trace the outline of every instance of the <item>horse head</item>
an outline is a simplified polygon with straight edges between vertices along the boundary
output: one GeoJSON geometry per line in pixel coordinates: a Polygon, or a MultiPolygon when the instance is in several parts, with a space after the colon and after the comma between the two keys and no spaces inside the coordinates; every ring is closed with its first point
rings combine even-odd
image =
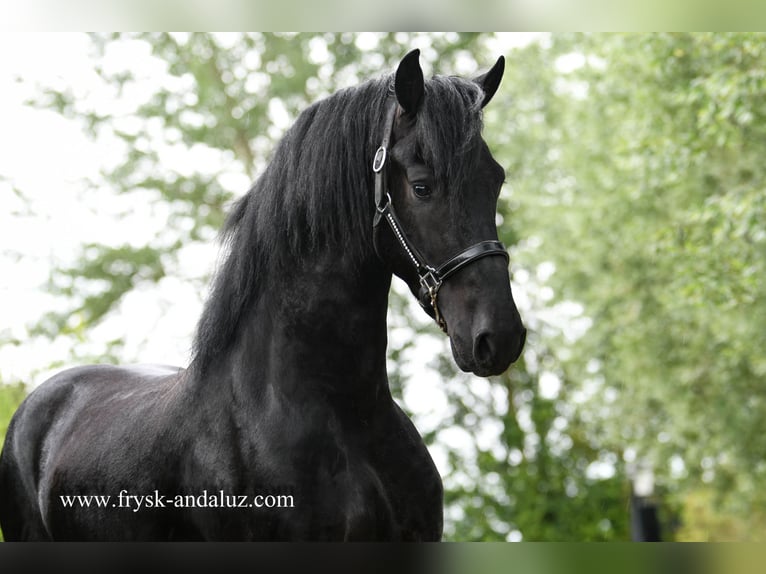
{"type": "Polygon", "coordinates": [[[384,143],[378,151],[373,168],[376,173],[376,249],[395,274],[404,280],[423,307],[449,335],[455,361],[462,370],[485,376],[500,374],[520,356],[527,334],[512,296],[508,267],[508,254],[498,240],[496,225],[497,200],[505,177],[504,170],[493,157],[481,134],[482,111],[496,92],[504,72],[504,58],[500,58],[488,72],[472,80],[437,76],[425,82],[419,62],[419,50],[413,50],[400,62],[394,78],[385,128],[384,143]]]}

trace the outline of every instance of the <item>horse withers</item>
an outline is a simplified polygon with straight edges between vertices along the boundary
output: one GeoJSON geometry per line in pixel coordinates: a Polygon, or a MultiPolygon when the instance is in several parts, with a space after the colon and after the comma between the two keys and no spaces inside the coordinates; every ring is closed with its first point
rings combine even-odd
{"type": "Polygon", "coordinates": [[[458,367],[485,377],[501,373],[521,354],[526,334],[511,294],[507,253],[498,241],[494,214],[504,175],[481,136],[482,111],[497,90],[505,67],[502,57],[488,73],[472,80],[437,76],[425,82],[416,50],[402,59],[395,73],[339,92],[305,109],[279,144],[263,174],[233,208],[222,233],[229,253],[215,276],[197,330],[189,368],[89,365],[61,372],[33,390],[12,419],[0,460],[0,524],[7,540],[440,540],[442,533],[442,483],[419,432],[391,397],[386,373],[387,299],[393,273],[403,279],[424,308],[448,335],[458,367]]]}

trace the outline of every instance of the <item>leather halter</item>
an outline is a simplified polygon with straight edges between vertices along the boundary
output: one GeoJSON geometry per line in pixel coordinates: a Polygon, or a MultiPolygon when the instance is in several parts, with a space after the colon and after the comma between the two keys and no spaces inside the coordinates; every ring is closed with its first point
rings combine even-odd
{"type": "Polygon", "coordinates": [[[509,260],[509,256],[502,243],[495,240],[482,241],[468,247],[437,267],[430,266],[419,251],[408,238],[395,212],[390,195],[386,190],[385,177],[385,167],[398,109],[397,103],[394,98],[386,113],[383,139],[374,157],[372,167],[375,174],[374,194],[376,211],[373,221],[373,241],[376,252],[381,259],[378,243],[378,231],[381,220],[385,220],[417,272],[420,284],[418,299],[421,306],[436,322],[443,331],[447,334],[447,325],[438,308],[437,299],[438,293],[445,280],[467,265],[485,256],[496,255],[502,256],[509,260]]]}

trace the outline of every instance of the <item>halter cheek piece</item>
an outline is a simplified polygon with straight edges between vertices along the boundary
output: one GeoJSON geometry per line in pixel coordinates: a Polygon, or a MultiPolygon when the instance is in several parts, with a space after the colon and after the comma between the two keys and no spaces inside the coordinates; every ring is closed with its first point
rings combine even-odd
{"type": "Polygon", "coordinates": [[[428,264],[417,248],[410,242],[395,212],[390,195],[385,188],[385,169],[389,146],[393,131],[398,104],[394,100],[387,112],[384,128],[383,140],[374,157],[372,168],[375,175],[374,195],[376,212],[373,221],[373,240],[375,249],[380,258],[380,251],[378,247],[378,231],[381,220],[385,220],[417,272],[420,284],[418,299],[422,308],[433,317],[441,329],[447,334],[447,325],[438,308],[437,299],[439,290],[446,279],[467,265],[483,257],[493,255],[503,256],[508,260],[509,256],[501,242],[494,240],[481,241],[463,250],[436,268],[428,264]]]}

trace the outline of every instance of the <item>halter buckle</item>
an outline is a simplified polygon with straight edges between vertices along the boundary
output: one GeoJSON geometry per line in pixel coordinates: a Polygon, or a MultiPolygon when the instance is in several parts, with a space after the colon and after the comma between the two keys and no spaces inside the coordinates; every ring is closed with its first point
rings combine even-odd
{"type": "Polygon", "coordinates": [[[441,287],[442,281],[437,277],[435,269],[429,266],[425,266],[426,273],[420,275],[420,282],[423,287],[427,289],[428,293],[434,298],[436,293],[439,289],[441,287]]]}

